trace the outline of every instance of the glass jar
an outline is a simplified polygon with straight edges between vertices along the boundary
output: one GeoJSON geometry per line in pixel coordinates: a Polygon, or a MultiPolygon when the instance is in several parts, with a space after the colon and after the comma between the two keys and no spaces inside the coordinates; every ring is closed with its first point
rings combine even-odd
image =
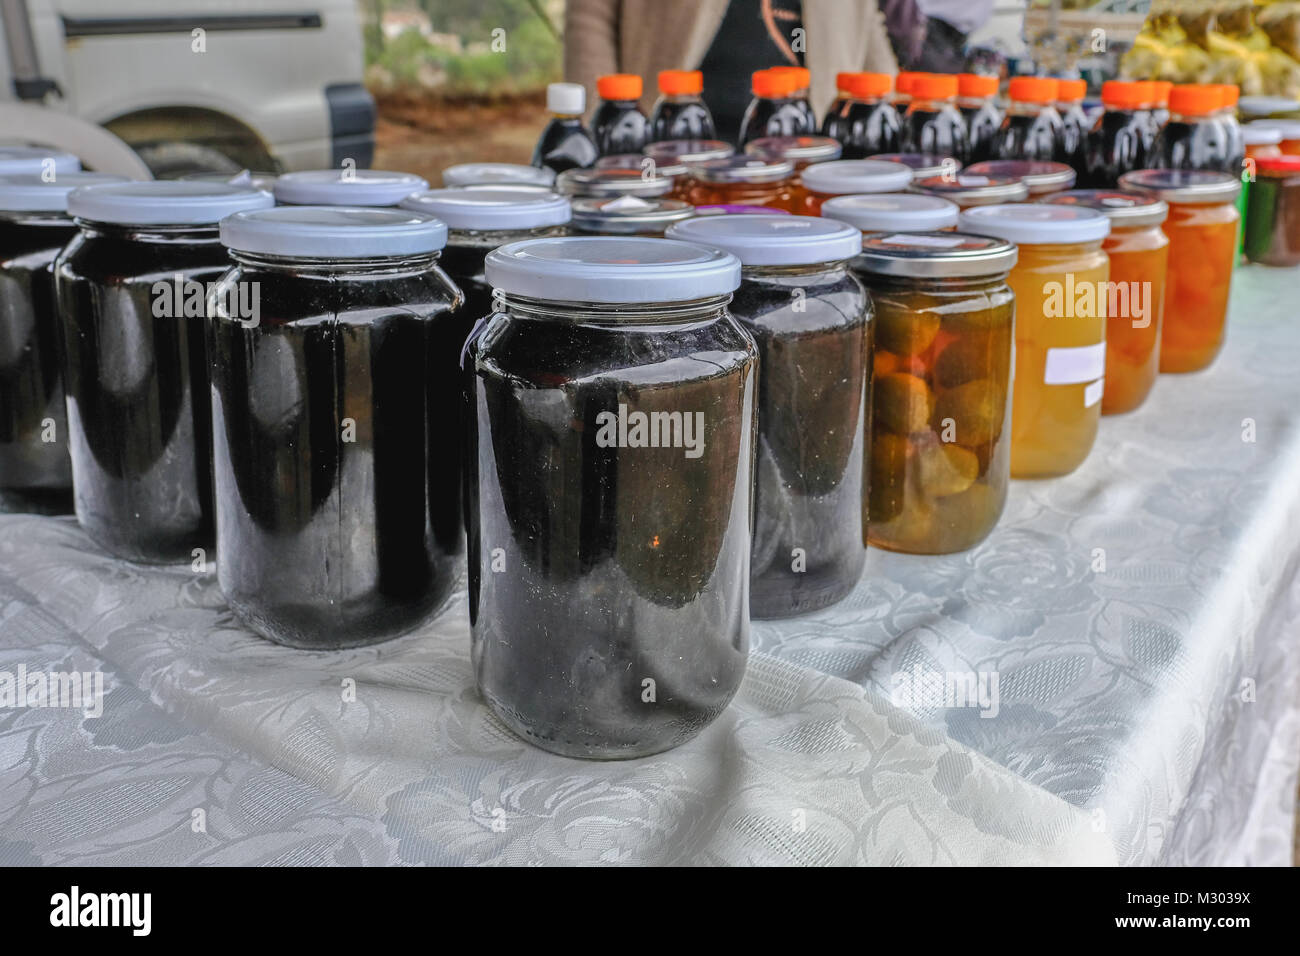
{"type": "Polygon", "coordinates": [[[672,228],[668,236],[732,253],[742,263],[742,279],[729,310],[754,338],[759,352],[758,458],[755,485],[755,523],[750,572],[750,613],[755,619],[782,618],[823,608],[841,600],[858,583],[865,556],[862,517],[865,426],[871,305],[865,290],[848,269],[848,260],[861,250],[861,233],[853,227],[829,219],[795,216],[727,216],[698,218],[672,228]]]}
{"type": "Polygon", "coordinates": [[[947,199],[961,208],[984,205],[1025,202],[1029,197],[1028,188],[1021,179],[1010,177],[994,177],[965,172],[952,177],[937,176],[914,181],[911,189],[947,199]]]}
{"type": "Polygon", "coordinates": [[[821,216],[850,224],[865,234],[883,231],[905,233],[916,233],[955,230],[960,209],[955,203],[932,195],[914,193],[891,193],[841,196],[830,198],[821,207],[821,216]]]}
{"type": "MultiPolygon", "coordinates": [[[[696,215],[695,208],[686,203],[674,200],[656,199],[643,200],[635,197],[626,196],[613,199],[586,198],[574,200],[572,204],[573,215],[571,230],[574,234],[593,235],[613,235],[661,237],[671,225],[690,219],[696,215]]],[[[768,213],[763,207],[754,207],[768,213]]]]}
{"type": "Polygon", "coordinates": [[[903,164],[869,159],[865,160],[842,160],[818,164],[805,170],[803,176],[804,197],[801,209],[794,211],[813,216],[821,215],[822,203],[834,196],[903,192],[913,179],[913,171],[903,164]]]}
{"type": "Polygon", "coordinates": [[[287,173],[278,177],[273,190],[276,201],[283,205],[313,205],[395,207],[406,197],[430,188],[426,180],[412,174],[368,169],[324,169],[287,173]]]}
{"type": "Polygon", "coordinates": [[[1015,204],[976,207],[962,211],[959,230],[1001,238],[1019,245],[1019,258],[1008,279],[1016,301],[1011,473],[1015,478],[1045,478],[1071,473],[1087,458],[1098,432],[1105,368],[1106,294],[1110,266],[1102,245],[1110,230],[1109,218],[1094,209],[1042,204],[1015,204]]]}
{"type": "Polygon", "coordinates": [[[791,185],[793,166],[789,161],[771,161],[748,155],[740,155],[722,159],[711,160],[691,166],[692,183],[687,200],[691,205],[752,205],[773,207],[793,212],[791,185]]]}
{"type": "Polygon", "coordinates": [[[870,159],[878,161],[896,163],[906,166],[913,171],[913,180],[922,179],[938,176],[954,177],[962,168],[963,163],[954,157],[911,152],[873,154],[870,159]]]}
{"type": "Polygon", "coordinates": [[[508,163],[477,162],[453,165],[442,170],[443,187],[454,187],[476,185],[522,185],[550,187],[554,184],[556,177],[555,171],[545,167],[508,163]]]}
{"type": "Polygon", "coordinates": [[[1160,338],[1163,319],[1169,242],[1161,228],[1168,214],[1167,204],[1153,197],[1109,190],[1081,190],[1058,193],[1045,198],[1042,202],[1096,209],[1109,217],[1112,228],[1102,247],[1110,261],[1106,330],[1105,386],[1102,401],[1102,415],[1126,413],[1144,404],[1156,380],[1159,369],[1160,338]]]}
{"type": "MultiPolygon", "coordinates": [[[[205,343],[206,294],[228,267],[228,255],[218,236],[217,222],[233,213],[273,206],[269,193],[214,183],[156,181],[85,186],[70,192],[67,207],[80,229],[54,262],[57,304],[62,333],[63,365],[75,509],[80,524],[98,545],[122,558],[144,562],[207,561],[213,539],[209,373],[205,343]]],[[[258,303],[251,297],[240,305],[252,310],[258,303]]]]}
{"type": "Polygon", "coordinates": [[[1071,189],[1076,183],[1076,173],[1074,169],[1062,163],[1040,160],[992,160],[973,164],[963,171],[967,175],[988,177],[992,179],[1018,179],[1027,187],[1031,200],[1036,200],[1046,195],[1071,189]]]}
{"type": "Polygon", "coordinates": [[[1232,274],[1237,258],[1239,215],[1235,204],[1241,183],[1236,175],[1206,170],[1147,170],[1128,173],[1119,180],[1122,189],[1146,193],[1164,200],[1170,208],[1163,230],[1169,239],[1166,307],[1161,339],[1160,372],[1191,372],[1207,367],[1219,353],[1224,337],[1232,274]]]}
{"type": "Polygon", "coordinates": [[[71,477],[55,309],[52,264],[62,248],[76,233],[76,226],[66,213],[68,192],[82,185],[124,181],[119,177],[67,171],[48,181],[39,173],[0,177],[0,487],[12,506],[31,506],[43,510],[71,510],[71,477]]]}
{"type": "Polygon", "coordinates": [[[925,554],[953,553],[975,546],[991,532],[1003,512],[1009,483],[1011,362],[1015,301],[1006,280],[1018,254],[1012,243],[990,237],[937,233],[868,235],[853,266],[869,289],[875,308],[875,343],[869,438],[869,496],[864,503],[869,544],[889,550],[925,554]]]}
{"type": "Polygon", "coordinates": [[[735,154],[735,148],[725,141],[708,139],[702,140],[685,139],[654,142],[645,147],[643,154],[654,162],[657,174],[673,178],[673,188],[666,198],[689,202],[689,194],[694,182],[690,172],[694,165],[716,159],[725,159],[735,154]]]}
{"type": "Polygon", "coordinates": [[[693,737],[724,710],[743,678],[749,639],[749,567],[757,403],[757,353],[753,340],[726,310],[730,294],[740,283],[740,265],[731,254],[670,240],[579,237],[513,243],[488,255],[487,277],[501,296],[501,308],[470,342],[465,363],[472,445],[467,457],[469,602],[475,675],[485,701],[507,726],[538,747],[568,756],[598,758],[636,757],[663,751],[693,737]]]}
{"type": "Polygon", "coordinates": [[[1300,265],[1300,156],[1281,156],[1256,160],[1256,181],[1251,185],[1245,232],[1245,253],[1251,261],[1265,265],[1287,267],[1300,265]]]}
{"type": "Polygon", "coordinates": [[[555,189],[560,195],[572,198],[614,198],[620,196],[633,196],[639,198],[655,198],[667,196],[673,190],[673,178],[665,175],[654,164],[647,163],[645,168],[609,167],[565,170],[557,177],[555,189]]]}
{"type": "Polygon", "coordinates": [[[1279,150],[1285,155],[1300,155],[1300,119],[1270,119],[1265,122],[1281,131],[1282,137],[1279,150]]]}
{"type": "Polygon", "coordinates": [[[436,262],[447,228],[435,219],[403,210],[336,207],[283,207],[236,215],[221,222],[221,236],[235,262],[211,293],[213,469],[219,549],[218,578],[227,602],[245,624],[271,641],[299,648],[330,649],[375,643],[412,630],[434,615],[452,591],[460,542],[459,497],[456,493],[460,419],[438,391],[442,327],[461,297],[436,262]],[[257,315],[233,306],[248,300],[256,289],[257,315]]]}
{"type": "Polygon", "coordinates": [[[803,136],[787,136],[765,137],[751,141],[745,147],[746,154],[773,161],[788,161],[794,166],[794,173],[790,185],[791,201],[790,210],[801,211],[805,194],[801,174],[809,165],[838,160],[843,148],[838,141],[827,136],[803,136]]]}

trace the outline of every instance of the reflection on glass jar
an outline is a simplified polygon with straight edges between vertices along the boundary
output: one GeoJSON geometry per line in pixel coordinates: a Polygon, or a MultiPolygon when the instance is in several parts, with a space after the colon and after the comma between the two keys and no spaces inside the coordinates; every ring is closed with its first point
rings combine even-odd
{"type": "Polygon", "coordinates": [[[861,232],[829,219],[789,216],[701,217],[671,229],[670,237],[729,251],[742,262],[742,282],[731,304],[731,312],[753,336],[759,349],[759,444],[755,491],[755,525],[751,564],[750,611],[754,618],[784,617],[825,607],[843,598],[857,583],[864,561],[862,517],[864,432],[870,307],[864,288],[848,271],[847,260],[861,251],[861,232]]]}
{"type": "Polygon", "coordinates": [[[913,177],[911,169],[902,164],[871,160],[841,160],[819,164],[807,168],[803,175],[804,192],[801,208],[794,211],[813,216],[820,215],[822,204],[832,197],[864,194],[897,193],[907,188],[913,177]]]}
{"type": "Polygon", "coordinates": [[[1233,174],[1195,170],[1144,170],[1124,174],[1119,182],[1122,188],[1155,196],[1169,204],[1169,215],[1162,228],[1169,240],[1167,295],[1160,354],[1160,372],[1191,372],[1207,367],[1218,354],[1224,339],[1232,272],[1236,262],[1240,218],[1235,204],[1241,184],[1233,174]]]}
{"type": "Polygon", "coordinates": [[[206,561],[212,558],[211,432],[209,382],[204,326],[206,293],[228,267],[228,256],[218,237],[217,222],[235,212],[272,206],[269,194],[222,184],[162,181],[92,185],[71,192],[67,206],[81,227],[54,265],[64,356],[64,377],[77,520],[97,544],[119,556],[143,562],[206,561]]]}
{"type": "Polygon", "coordinates": [[[1105,388],[1102,400],[1102,415],[1124,413],[1136,409],[1146,400],[1157,378],[1164,307],[1169,242],[1161,228],[1169,209],[1162,200],[1137,194],[1106,190],[1077,190],[1047,196],[1043,202],[1092,208],[1110,217],[1112,231],[1102,245],[1110,264],[1106,336],[1105,388]]]}
{"type": "Polygon", "coordinates": [[[687,201],[694,206],[709,205],[751,205],[771,207],[793,212],[791,186],[793,166],[790,162],[769,160],[749,155],[742,155],[700,163],[691,167],[692,185],[687,195],[687,201]]]}
{"type": "Polygon", "coordinates": [[[1015,204],[969,208],[961,213],[960,230],[997,237],[1019,244],[1019,258],[1008,279],[1016,301],[1015,359],[1012,424],[1011,475],[1017,478],[1046,478],[1070,473],[1085,460],[1097,436],[1104,387],[1106,310],[1109,266],[1102,244],[1110,229],[1108,217],[1093,209],[1043,204],[1015,204]]]}
{"type": "Polygon", "coordinates": [[[685,139],[660,141],[647,144],[643,151],[644,156],[653,161],[657,174],[673,178],[673,188],[666,198],[690,203],[690,191],[694,184],[691,171],[695,165],[712,160],[729,158],[735,154],[735,149],[731,144],[718,140],[698,140],[685,139]]]}
{"type": "Polygon", "coordinates": [[[790,185],[791,200],[790,209],[795,212],[802,212],[806,193],[802,181],[802,171],[811,165],[840,159],[842,147],[838,140],[825,136],[814,135],[761,137],[746,144],[745,153],[769,160],[790,162],[795,170],[790,185]]]}
{"type": "Polygon", "coordinates": [[[227,218],[220,231],[236,263],[213,291],[212,352],[214,458],[220,587],[243,622],[273,641],[297,647],[327,649],[373,643],[407,632],[428,620],[451,592],[460,537],[457,454],[459,417],[439,387],[447,372],[448,328],[460,296],[435,261],[447,230],[438,220],[408,211],[336,207],[285,207],[227,218]],[[258,314],[251,318],[236,306],[257,289],[258,314]]]}
{"type": "Polygon", "coordinates": [[[76,226],[66,213],[67,195],[76,186],[122,181],[120,177],[74,172],[58,174],[51,182],[37,172],[24,175],[0,176],[0,488],[8,493],[9,505],[31,506],[46,512],[71,510],[71,473],[59,354],[52,265],[61,248],[76,234],[76,226]]]}
{"type": "Polygon", "coordinates": [[[975,546],[989,534],[1002,514],[1009,482],[1011,373],[1014,297],[1005,280],[1018,255],[1012,243],[989,237],[937,232],[867,236],[854,266],[868,286],[875,309],[869,460],[869,496],[864,503],[870,544],[890,550],[926,554],[952,553],[975,546]]]}
{"type": "Polygon", "coordinates": [[[607,758],[645,756],[685,742],[722,712],[741,683],[748,647],[749,560],[757,394],[755,345],[725,307],[739,280],[739,263],[727,253],[669,240],[584,237],[535,240],[508,245],[488,255],[486,276],[502,297],[500,309],[471,341],[465,361],[470,420],[467,487],[468,556],[473,659],[478,686],[495,713],[514,731],[542,748],[571,756],[607,758]]]}

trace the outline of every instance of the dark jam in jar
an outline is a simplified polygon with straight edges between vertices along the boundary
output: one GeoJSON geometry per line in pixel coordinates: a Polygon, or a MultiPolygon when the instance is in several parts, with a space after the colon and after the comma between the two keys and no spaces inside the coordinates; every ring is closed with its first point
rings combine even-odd
{"type": "Polygon", "coordinates": [[[272,641],[296,647],[328,649],[373,643],[410,631],[430,618],[452,592],[460,534],[456,457],[460,419],[437,386],[446,372],[447,326],[460,295],[435,262],[447,229],[433,218],[401,210],[334,207],[285,207],[230,217],[220,229],[236,263],[215,290],[211,325],[213,464],[219,546],[218,579],[226,599],[243,622],[272,641]],[[258,289],[258,315],[233,307],[258,289]]]}
{"type": "Polygon", "coordinates": [[[38,173],[0,177],[0,492],[5,493],[5,508],[49,512],[72,511],[71,475],[59,354],[52,265],[61,248],[76,234],[76,226],[66,214],[67,194],[80,185],[120,181],[119,177],[67,171],[49,181],[38,173]]]}
{"type": "Polygon", "coordinates": [[[473,662],[478,688],[494,712],[518,735],[544,749],[570,756],[606,759],[650,755],[687,741],[725,710],[744,674],[749,639],[749,568],[758,357],[753,341],[725,308],[741,272],[735,258],[718,250],[662,239],[578,237],[515,242],[488,255],[487,277],[502,298],[500,308],[471,341],[465,361],[470,420],[467,489],[469,596],[473,662]]]}
{"type": "Polygon", "coordinates": [[[283,174],[276,179],[273,191],[276,201],[283,205],[332,205],[378,207],[395,207],[407,196],[426,190],[429,184],[420,177],[408,173],[366,169],[327,169],[323,170],[309,170],[283,174]]]}
{"type": "MultiPolygon", "coordinates": [[[[207,562],[213,541],[209,375],[205,345],[205,299],[209,285],[221,279],[229,260],[218,236],[217,223],[228,214],[273,206],[270,194],[221,184],[157,181],[86,186],[69,194],[69,211],[81,228],[55,262],[57,304],[62,331],[70,451],[77,519],[96,544],[121,557],[144,562],[207,562]]],[[[239,305],[254,309],[252,297],[239,305]]]]}
{"type": "Polygon", "coordinates": [[[729,309],[754,338],[759,350],[759,445],[755,487],[755,522],[751,561],[750,612],[754,618],[782,618],[823,608],[840,600],[856,586],[865,560],[862,517],[866,404],[869,384],[870,302],[859,281],[848,271],[848,260],[861,251],[861,232],[835,220],[797,216],[702,217],[673,228],[668,236],[726,250],[742,261],[742,280],[729,309]]]}
{"type": "Polygon", "coordinates": [[[1257,161],[1257,177],[1250,190],[1245,230],[1245,253],[1251,261],[1271,266],[1290,267],[1300,265],[1300,156],[1261,157],[1257,161]]]}

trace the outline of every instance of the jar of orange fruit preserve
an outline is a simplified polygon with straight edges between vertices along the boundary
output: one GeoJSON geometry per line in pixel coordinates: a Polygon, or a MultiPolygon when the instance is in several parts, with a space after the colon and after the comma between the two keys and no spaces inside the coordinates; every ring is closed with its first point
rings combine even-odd
{"type": "Polygon", "coordinates": [[[908,187],[913,178],[913,171],[904,164],[870,159],[858,160],[839,160],[820,163],[807,167],[802,174],[802,184],[804,193],[802,214],[815,216],[821,214],[821,205],[832,196],[890,193],[900,193],[908,187]]]}
{"type": "Polygon", "coordinates": [[[1122,189],[1141,192],[1164,200],[1169,206],[1169,215],[1162,229],[1169,238],[1167,296],[1159,366],[1161,372],[1189,372],[1206,368],[1218,354],[1224,338],[1232,272],[1237,257],[1239,214],[1235,204],[1241,185],[1236,175],[1214,171],[1153,169],[1130,172],[1119,179],[1122,189]]]}
{"type": "Polygon", "coordinates": [[[1098,210],[1109,217],[1112,230],[1102,246],[1110,260],[1110,283],[1107,302],[1105,390],[1102,401],[1102,415],[1133,411],[1145,401],[1157,378],[1169,247],[1169,241],[1160,227],[1168,215],[1168,204],[1152,196],[1108,190],[1078,190],[1055,194],[1041,200],[1047,203],[1081,206],[1098,210]]]}
{"type": "Polygon", "coordinates": [[[722,159],[709,160],[692,166],[690,172],[692,179],[687,201],[692,205],[747,205],[771,207],[792,212],[791,180],[793,175],[793,163],[783,160],[770,160],[751,155],[737,155],[722,159]]]}
{"type": "Polygon", "coordinates": [[[1019,245],[1019,260],[1007,279],[1016,296],[1015,365],[1012,420],[1011,475],[1017,478],[1043,478],[1069,474],[1085,460],[1096,438],[1104,389],[1106,312],[1109,261],[1101,246],[1111,228],[1106,215],[1093,209],[1042,204],[1010,204],[968,208],[960,214],[960,231],[995,236],[1019,245]]]}

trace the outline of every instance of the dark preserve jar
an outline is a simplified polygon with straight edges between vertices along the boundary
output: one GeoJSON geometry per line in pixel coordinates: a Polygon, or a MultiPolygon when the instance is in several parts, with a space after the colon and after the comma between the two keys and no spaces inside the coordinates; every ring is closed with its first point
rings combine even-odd
{"type": "Polygon", "coordinates": [[[862,249],[861,231],[836,220],[801,216],[722,216],[698,218],[672,228],[668,236],[722,249],[740,258],[743,278],[730,311],[753,336],[759,348],[759,439],[755,491],[755,523],[751,562],[750,611],[754,618],[781,618],[822,608],[841,600],[858,582],[865,559],[863,517],[864,434],[867,405],[870,302],[860,282],[849,272],[848,261],[862,249]]]}
{"type": "Polygon", "coordinates": [[[1251,261],[1272,266],[1292,267],[1300,264],[1300,156],[1259,158],[1256,162],[1257,177],[1251,188],[1245,228],[1245,252],[1251,261]]]}
{"type": "Polygon", "coordinates": [[[517,242],[489,254],[486,275],[502,298],[500,309],[472,339],[465,360],[470,422],[467,470],[469,598],[475,678],[488,704],[511,729],[542,748],[571,756],[598,758],[638,757],[688,741],[724,710],[741,682],[747,657],[752,488],[756,428],[757,356],[753,340],[726,310],[730,294],[739,285],[740,263],[718,250],[662,239],[581,237],[517,242]]]}
{"type": "Polygon", "coordinates": [[[61,248],[77,233],[75,225],[65,212],[69,190],[83,185],[120,181],[120,177],[70,172],[56,174],[51,182],[39,174],[0,176],[0,491],[6,492],[9,506],[61,511],[71,510],[71,474],[59,354],[52,265],[61,248]]]}
{"type": "Polygon", "coordinates": [[[228,256],[218,237],[217,223],[229,214],[273,206],[269,193],[215,183],[158,181],[84,186],[69,194],[68,208],[80,229],[55,262],[56,292],[62,334],[69,437],[76,517],[98,545],[121,557],[144,562],[205,561],[213,539],[209,378],[204,333],[206,291],[228,267],[228,256]]]}
{"type": "Polygon", "coordinates": [[[277,203],[288,205],[331,205],[381,207],[395,207],[407,196],[428,189],[428,183],[420,177],[408,173],[366,169],[325,169],[286,173],[275,181],[274,194],[277,203]]]}
{"type": "Polygon", "coordinates": [[[284,207],[234,216],[222,222],[221,234],[235,262],[211,295],[213,469],[219,550],[218,576],[225,598],[242,621],[266,638],[292,647],[329,649],[374,643],[410,631],[431,618],[452,591],[460,539],[456,459],[458,418],[437,389],[443,370],[443,334],[461,297],[436,262],[447,228],[432,217],[406,211],[352,207],[284,207]],[[259,313],[251,317],[231,305],[245,300],[250,289],[258,289],[259,313]]]}
{"type": "Polygon", "coordinates": [[[663,236],[666,229],[675,223],[689,219],[697,215],[695,207],[680,201],[668,199],[640,199],[629,195],[613,199],[582,198],[572,201],[571,231],[576,234],[593,235],[620,235],[663,236]]]}

